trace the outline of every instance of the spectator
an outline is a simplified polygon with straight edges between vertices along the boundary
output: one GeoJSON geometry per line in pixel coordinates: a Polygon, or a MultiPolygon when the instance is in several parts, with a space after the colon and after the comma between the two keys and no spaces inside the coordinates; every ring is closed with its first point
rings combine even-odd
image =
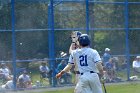
{"type": "Polygon", "coordinates": [[[17,88],[22,89],[22,88],[26,88],[26,84],[24,82],[23,78],[19,78],[17,84],[17,88]]]}
{"type": "Polygon", "coordinates": [[[6,65],[5,63],[1,63],[0,74],[0,78],[5,80],[6,81],[11,80],[10,70],[9,69],[6,65]]]}
{"type": "Polygon", "coordinates": [[[64,60],[63,60],[58,64],[57,68],[58,72],[62,70],[66,65],[66,61],[64,60]]]}
{"type": "Polygon", "coordinates": [[[106,63],[105,67],[107,75],[107,79],[109,82],[113,82],[115,78],[115,63],[113,63],[113,58],[110,58],[108,62],[106,63]]]}
{"type": "Polygon", "coordinates": [[[122,70],[126,70],[127,68],[127,60],[124,60],[122,63],[121,68],[122,70]]]}
{"type": "Polygon", "coordinates": [[[50,70],[46,63],[47,62],[42,62],[39,68],[40,72],[42,78],[48,78],[49,80],[50,85],[51,83],[51,78],[52,70],[50,70]]]}
{"type": "MultiPolygon", "coordinates": [[[[1,88],[4,89],[14,89],[13,78],[12,76],[11,80],[9,80],[5,83],[7,84],[2,85],[1,88]]],[[[18,82],[17,83],[17,88],[21,89],[22,88],[26,88],[25,85],[24,80],[23,82],[23,78],[19,78],[18,82]]]]}
{"type": "Polygon", "coordinates": [[[140,73],[140,56],[137,56],[133,62],[132,66],[134,70],[135,75],[136,73],[140,73]]]}
{"type": "MultiPolygon", "coordinates": [[[[23,84],[25,88],[31,88],[32,87],[31,83],[31,79],[26,70],[24,70],[22,74],[18,77],[18,82],[23,84]]],[[[23,86],[22,85],[22,87],[23,87],[23,86]]]]}
{"type": "Polygon", "coordinates": [[[105,48],[105,53],[103,55],[103,65],[105,66],[106,63],[109,62],[110,57],[111,59],[110,49],[109,48],[105,48]]]}
{"type": "Polygon", "coordinates": [[[4,89],[14,89],[13,80],[12,76],[11,79],[6,82],[7,83],[1,86],[3,90],[4,89]]]}
{"type": "MultiPolygon", "coordinates": [[[[63,75],[60,79],[59,83],[71,83],[71,77],[72,79],[71,74],[70,72],[67,73],[63,74],[63,75]]],[[[59,72],[64,69],[67,64],[65,60],[63,60],[58,64],[57,68],[57,72],[59,72]]]]}
{"type": "Polygon", "coordinates": [[[120,70],[119,65],[119,59],[120,58],[116,57],[111,58],[113,59],[113,62],[115,66],[115,70],[118,71],[120,70]]]}

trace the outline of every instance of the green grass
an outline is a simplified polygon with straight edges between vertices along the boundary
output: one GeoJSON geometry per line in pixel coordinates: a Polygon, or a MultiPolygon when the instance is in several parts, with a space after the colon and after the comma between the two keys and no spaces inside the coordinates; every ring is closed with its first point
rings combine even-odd
{"type": "Polygon", "coordinates": [[[68,89],[66,90],[62,90],[52,91],[42,92],[45,93],[75,93],[73,91],[75,90],[71,89],[68,89]]]}
{"type": "MultiPolygon", "coordinates": [[[[107,85],[106,87],[107,89],[107,93],[140,93],[140,84],[136,83],[131,83],[127,84],[122,84],[118,85],[120,84],[114,85],[115,84],[111,85],[107,85]]],[[[41,92],[44,93],[73,93],[73,88],[68,89],[66,90],[67,89],[60,90],[60,89],[55,91],[51,91],[41,92]]]]}
{"type": "MultiPolygon", "coordinates": [[[[107,91],[107,93],[140,93],[140,83],[135,83],[133,82],[132,84],[132,82],[128,84],[118,84],[114,85],[116,84],[110,85],[106,85],[107,91]]],[[[38,92],[41,93],[74,93],[73,90],[75,89],[71,88],[69,89],[62,89],[61,91],[61,89],[50,91],[49,92],[46,88],[47,91],[43,92],[38,92]]],[[[36,80],[40,80],[39,75],[40,74],[34,74],[34,72],[32,76],[33,76],[32,80],[33,78],[33,84],[36,80]]],[[[117,76],[124,77],[122,78],[126,79],[126,76],[124,75],[126,75],[124,71],[124,73],[122,72],[117,74],[119,75],[117,76]]],[[[31,91],[28,93],[33,93],[35,92],[31,92],[31,91]]],[[[46,83],[45,85],[47,85],[46,83]]]]}
{"type": "MultiPolygon", "coordinates": [[[[106,87],[107,89],[107,93],[140,93],[140,84],[136,83],[132,83],[132,82],[128,84],[123,85],[125,84],[121,84],[113,85],[115,84],[111,85],[107,85],[106,87]]],[[[46,88],[47,91],[43,92],[38,92],[40,93],[73,93],[73,90],[75,89],[71,88],[69,89],[62,89],[61,91],[61,89],[50,91],[49,92],[46,88]]],[[[40,80],[39,75],[39,74],[35,69],[35,73],[34,71],[31,76],[32,76],[32,81],[34,85],[37,80],[40,80]]],[[[126,72],[127,71],[120,71],[122,72],[118,72],[117,75],[119,77],[120,77],[125,80],[127,79],[126,72]]],[[[48,85],[48,83],[44,81],[45,84],[43,85],[48,85]]],[[[30,92],[32,91],[28,92],[29,93],[34,93],[34,92],[30,92]]],[[[132,72],[131,75],[133,75],[132,72]]],[[[38,93],[36,91],[35,93],[38,93]]],[[[74,81],[73,79],[72,81],[74,81]]],[[[74,75],[73,76],[74,78],[74,75]]]]}
{"type": "Polygon", "coordinates": [[[107,86],[107,89],[108,93],[140,93],[140,84],[136,84],[133,83],[129,84],[123,85],[125,84],[121,85],[113,85],[107,86]]]}

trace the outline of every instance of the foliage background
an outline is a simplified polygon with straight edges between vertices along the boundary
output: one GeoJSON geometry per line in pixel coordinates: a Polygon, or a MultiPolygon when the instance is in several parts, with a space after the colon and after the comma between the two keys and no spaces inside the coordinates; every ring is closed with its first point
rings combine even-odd
{"type": "MultiPolygon", "coordinates": [[[[48,25],[48,2],[44,3],[40,2],[35,3],[35,2],[28,1],[28,2],[25,0],[21,1],[16,0],[15,7],[15,12],[16,20],[15,24],[16,34],[17,59],[24,59],[41,58],[48,57],[48,29],[47,31],[48,25]],[[22,46],[19,44],[22,43],[22,46]]],[[[113,54],[124,54],[125,52],[125,20],[124,16],[125,8],[123,4],[101,4],[89,2],[89,16],[90,22],[89,20],[90,27],[91,29],[95,29],[90,31],[90,35],[92,40],[92,47],[96,47],[99,51],[103,52],[105,47],[107,47],[111,48],[113,54]],[[118,30],[121,29],[123,30],[118,30]]],[[[59,54],[59,51],[64,50],[62,51],[68,52],[68,48],[70,44],[70,40],[69,37],[72,30],[77,28],[84,33],[86,32],[82,30],[79,29],[81,29],[86,27],[85,10],[85,3],[79,3],[71,2],[69,3],[61,3],[54,8],[55,18],[55,29],[61,29],[55,31],[55,48],[56,54],[55,52],[56,58],[59,54]],[[70,29],[66,31],[69,27],[70,29]]],[[[138,30],[134,30],[134,28],[139,28],[139,18],[140,14],[138,10],[138,9],[140,5],[139,4],[135,5],[130,3],[129,8],[129,23],[130,31],[129,35],[130,51],[131,54],[136,54],[140,51],[139,47],[140,40],[138,35],[140,34],[138,30]]],[[[2,32],[4,31],[0,32],[0,42],[1,60],[10,60],[11,58],[11,31],[2,32]]],[[[0,29],[3,30],[10,30],[11,28],[11,7],[10,2],[6,1],[1,3],[3,3],[3,5],[0,10],[0,29]]],[[[109,1],[114,1],[115,3],[115,0],[111,0],[109,1]]],[[[140,0],[136,0],[134,1],[138,1],[140,0]]],[[[120,1],[123,2],[123,0],[120,1]]]]}
{"type": "MultiPolygon", "coordinates": [[[[43,0],[36,0],[34,3],[33,0],[15,0],[15,19],[16,41],[16,60],[23,60],[21,64],[17,63],[18,66],[23,67],[30,67],[38,69],[38,65],[33,67],[35,63],[34,60],[32,66],[30,66],[27,60],[34,59],[44,59],[48,58],[49,54],[48,35],[48,25],[49,27],[48,20],[48,2],[40,2],[43,0]]],[[[125,50],[126,46],[125,41],[126,34],[125,33],[125,7],[124,3],[122,4],[105,4],[89,2],[89,24],[90,30],[89,34],[91,38],[91,47],[97,49],[102,56],[106,47],[110,47],[112,55],[125,55],[125,50]]],[[[55,42],[55,58],[60,57],[60,51],[63,51],[67,53],[70,45],[71,41],[69,37],[71,32],[75,30],[81,31],[82,33],[86,33],[85,29],[86,25],[86,6],[84,2],[80,3],[74,2],[68,2],[70,3],[63,2],[55,6],[54,11],[54,15],[55,39],[54,44],[55,42]]],[[[10,0],[0,0],[0,61],[12,61],[12,45],[11,18],[11,4],[10,0]]],[[[130,53],[131,55],[135,54],[139,54],[140,48],[140,39],[139,22],[140,12],[139,10],[140,4],[129,4],[128,8],[129,12],[128,20],[129,22],[129,41],[130,53]]],[[[126,0],[106,0],[113,2],[118,1],[123,2],[126,0]]],[[[128,0],[134,2],[134,1],[139,2],[139,0],[128,0]]],[[[132,56],[131,59],[135,59],[132,56]]],[[[119,62],[126,61],[124,60],[119,62]]],[[[88,1],[94,1],[90,0],[88,1]]],[[[102,0],[97,0],[100,1],[102,0]]]]}

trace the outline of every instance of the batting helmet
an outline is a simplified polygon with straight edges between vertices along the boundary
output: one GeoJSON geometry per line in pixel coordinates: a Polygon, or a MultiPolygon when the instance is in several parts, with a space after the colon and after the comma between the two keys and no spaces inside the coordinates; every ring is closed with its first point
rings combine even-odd
{"type": "Polygon", "coordinates": [[[86,46],[90,45],[90,40],[88,35],[86,34],[82,34],[78,39],[80,45],[82,46],[86,46]]]}
{"type": "Polygon", "coordinates": [[[80,37],[82,33],[78,31],[75,31],[75,32],[78,38],[79,37],[80,37]]]}

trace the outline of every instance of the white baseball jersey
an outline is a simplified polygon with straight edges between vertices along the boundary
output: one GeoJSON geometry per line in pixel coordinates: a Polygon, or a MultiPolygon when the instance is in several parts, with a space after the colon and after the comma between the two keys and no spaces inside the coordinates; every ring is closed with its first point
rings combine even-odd
{"type": "Polygon", "coordinates": [[[78,68],[78,70],[82,73],[92,71],[96,73],[98,73],[99,72],[97,68],[96,69],[96,64],[94,63],[101,61],[101,59],[97,51],[91,48],[90,48],[84,47],[86,48],[77,49],[72,52],[69,58],[69,61],[68,62],[72,64],[77,64],[78,68]],[[75,62],[77,63],[74,63],[75,62]]]}
{"type": "Polygon", "coordinates": [[[97,51],[93,49],[88,47],[84,47],[84,48],[74,50],[71,54],[69,58],[69,63],[72,64],[76,64],[78,67],[79,72],[82,73],[84,73],[79,76],[78,84],[77,82],[75,89],[75,93],[103,93],[101,85],[98,74],[97,73],[99,72],[96,66],[96,62],[100,62],[101,60],[101,59],[97,51]],[[91,73],[91,71],[93,72],[95,73],[91,73]]]}

